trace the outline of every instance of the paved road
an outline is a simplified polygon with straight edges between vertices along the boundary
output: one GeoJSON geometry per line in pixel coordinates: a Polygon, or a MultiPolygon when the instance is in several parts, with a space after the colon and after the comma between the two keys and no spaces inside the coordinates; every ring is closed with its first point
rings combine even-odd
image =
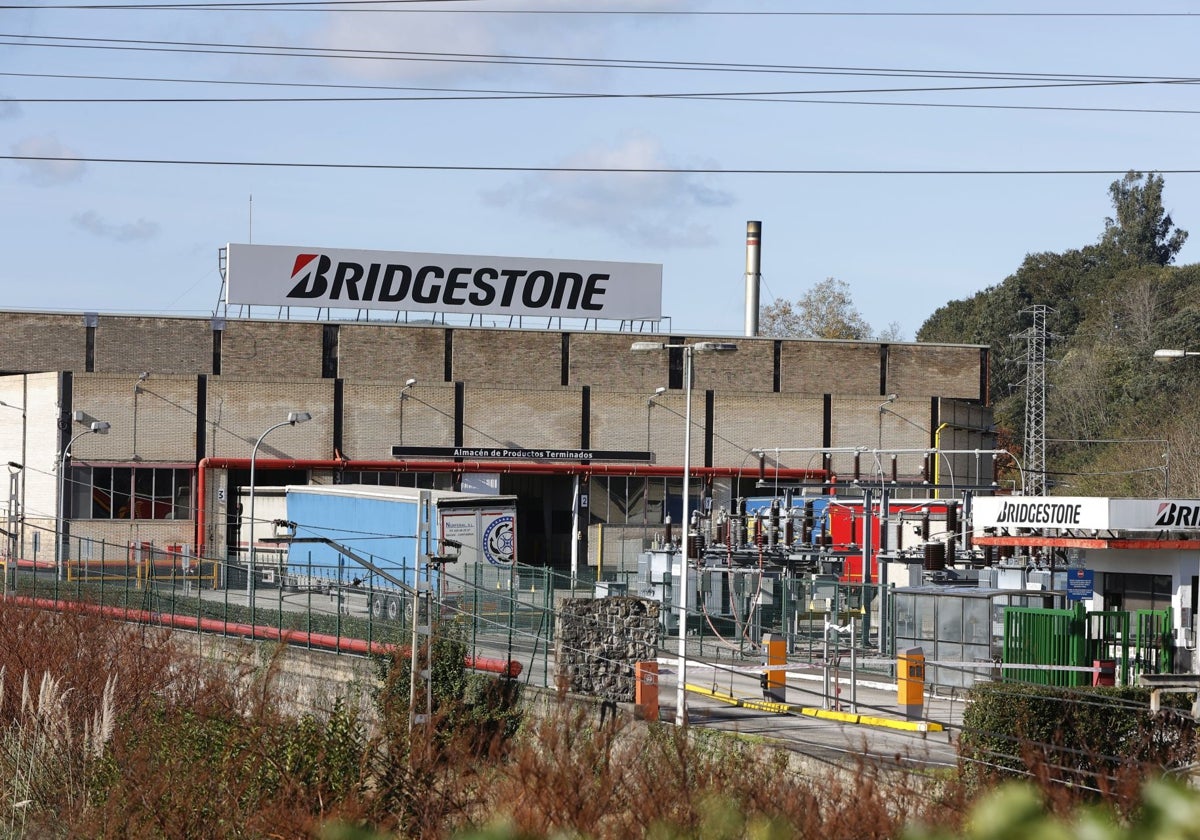
{"type": "MultiPolygon", "coordinates": [[[[851,706],[849,680],[842,683],[841,702],[823,697],[823,678],[806,673],[788,671],[787,701],[793,711],[780,713],[736,706],[690,691],[687,702],[689,724],[766,737],[791,750],[825,761],[844,764],[867,758],[889,764],[954,767],[956,763],[955,742],[963,708],[962,700],[926,695],[918,720],[909,720],[905,710],[897,704],[896,688],[884,689],[877,680],[860,681],[856,693],[857,705],[851,706]]],[[[732,680],[732,692],[728,671],[716,679],[720,695],[732,696],[752,704],[764,700],[756,675],[738,675],[732,680]]],[[[663,675],[662,717],[674,720],[677,691],[673,672],[663,675]]],[[[688,672],[688,686],[697,686],[700,668],[692,664],[688,672]]]]}
{"type": "MultiPolygon", "coordinates": [[[[820,669],[788,670],[786,702],[798,710],[782,713],[738,706],[732,702],[755,704],[764,701],[755,661],[689,661],[686,684],[699,691],[688,691],[688,724],[771,739],[786,748],[821,760],[846,765],[863,758],[894,764],[953,767],[956,763],[955,742],[964,706],[961,696],[926,696],[918,718],[929,724],[928,731],[913,731],[865,722],[861,718],[879,718],[915,728],[917,721],[909,721],[906,709],[898,705],[895,684],[886,677],[860,675],[856,691],[852,691],[846,670],[841,670],[840,692],[825,695],[825,677],[820,669]],[[842,720],[814,716],[817,711],[841,712],[842,720]]],[[[537,687],[554,685],[555,664],[553,652],[535,648],[518,637],[510,648],[506,639],[479,639],[479,652],[487,656],[514,658],[522,663],[521,682],[537,687]]],[[[676,657],[664,654],[659,658],[660,720],[674,722],[677,694],[676,657]]]]}

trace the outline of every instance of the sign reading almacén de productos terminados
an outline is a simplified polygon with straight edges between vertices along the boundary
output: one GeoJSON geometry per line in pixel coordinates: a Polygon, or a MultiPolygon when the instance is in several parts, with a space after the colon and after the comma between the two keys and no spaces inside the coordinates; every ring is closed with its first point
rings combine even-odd
{"type": "Polygon", "coordinates": [[[630,320],[659,320],[662,312],[662,265],[653,264],[353,250],[240,244],[227,245],[227,304],[235,304],[480,314],[495,314],[630,320]]]}

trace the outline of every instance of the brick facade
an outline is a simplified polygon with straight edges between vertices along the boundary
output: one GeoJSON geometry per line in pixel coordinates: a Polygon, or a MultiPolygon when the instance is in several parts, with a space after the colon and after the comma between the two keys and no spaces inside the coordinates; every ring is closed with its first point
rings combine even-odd
{"type": "MultiPolygon", "coordinates": [[[[113,424],[108,435],[83,435],[72,450],[76,464],[192,468],[200,458],[248,459],[258,437],[293,411],[308,411],[313,421],[276,431],[261,445],[258,458],[319,461],[339,458],[391,463],[393,445],[614,450],[650,453],[654,466],[682,465],[686,407],[681,352],[632,353],[633,341],[733,341],[739,348],[732,354],[695,354],[690,462],[741,471],[748,480],[757,473],[756,448],[780,448],[767,462],[793,468],[830,468],[842,475],[888,468],[841,452],[823,463],[818,447],[929,448],[938,429],[959,449],[980,448],[992,420],[985,399],[987,348],[967,346],[504,329],[418,324],[64,315],[9,312],[0,339],[0,369],[8,373],[71,372],[0,378],[0,398],[15,403],[18,393],[39,413],[23,425],[18,411],[0,413],[0,461],[25,459],[33,468],[25,498],[29,518],[53,516],[59,450],[66,436],[87,428],[72,421],[73,410],[113,424]]],[[[537,522],[561,521],[571,488],[546,485],[537,522]]],[[[130,523],[79,523],[97,533],[135,540],[130,523]]],[[[225,509],[208,496],[205,505],[208,533],[221,535],[225,509]]],[[[333,481],[338,471],[332,465],[294,472],[297,480],[333,481]]],[[[191,525],[147,522],[164,539],[179,540],[191,525]]],[[[209,489],[232,491],[248,477],[220,472],[209,489]]],[[[918,475],[923,466],[920,454],[899,457],[901,474],[918,475]]]]}

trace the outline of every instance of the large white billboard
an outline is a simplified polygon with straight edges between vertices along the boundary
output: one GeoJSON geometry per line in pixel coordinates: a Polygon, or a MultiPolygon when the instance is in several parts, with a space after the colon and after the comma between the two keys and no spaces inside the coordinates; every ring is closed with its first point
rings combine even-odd
{"type": "Polygon", "coordinates": [[[973,526],[976,530],[986,527],[1035,529],[1072,529],[1101,530],[1110,528],[1109,499],[1093,497],[1045,497],[999,496],[995,497],[978,497],[972,501],[973,526]]]}
{"type": "Polygon", "coordinates": [[[1200,499],[1115,499],[1104,497],[1041,497],[999,496],[976,498],[973,502],[973,527],[977,530],[987,527],[1001,528],[1120,531],[1200,530],[1200,499]]]}
{"type": "Polygon", "coordinates": [[[352,250],[288,246],[233,244],[227,245],[226,302],[232,304],[479,314],[522,315],[618,320],[660,320],[662,313],[662,266],[658,264],[352,250]]]}
{"type": "Polygon", "coordinates": [[[1111,501],[1111,527],[1115,529],[1152,531],[1169,530],[1200,530],[1200,500],[1192,499],[1121,499],[1111,501]]]}

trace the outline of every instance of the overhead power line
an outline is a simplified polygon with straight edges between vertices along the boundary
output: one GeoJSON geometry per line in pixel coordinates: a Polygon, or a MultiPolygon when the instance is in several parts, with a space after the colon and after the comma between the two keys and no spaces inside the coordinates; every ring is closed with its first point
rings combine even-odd
{"type": "Polygon", "coordinates": [[[481,0],[264,0],[260,2],[233,1],[229,2],[171,3],[106,3],[0,4],[0,10],[50,9],[55,10],[209,11],[214,10],[247,11],[328,11],[427,14],[476,14],[574,16],[749,17],[937,18],[1179,18],[1196,17],[1192,12],[1105,12],[1071,11],[1016,12],[994,11],[879,11],[725,10],[581,9],[549,9],[483,8],[473,5],[481,0]],[[471,4],[469,8],[429,7],[434,5],[471,4]]]}
{"type": "Polygon", "coordinates": [[[107,103],[313,102],[436,101],[610,99],[614,100],[643,98],[793,104],[838,105],[990,110],[1193,115],[1200,114],[1200,109],[1172,108],[1133,108],[1104,106],[1035,105],[832,99],[826,98],[797,98],[785,91],[763,91],[756,94],[716,92],[604,93],[590,92],[331,83],[265,81],[167,77],[1,72],[0,77],[169,84],[335,90],[375,90],[438,94],[443,96],[351,97],[166,97],[161,98],[141,97],[108,98],[88,97],[33,97],[5,96],[4,100],[17,103],[107,103]]]}
{"type": "MultiPolygon", "coordinates": [[[[1017,73],[1008,72],[867,67],[850,67],[726,62],[674,61],[648,59],[624,59],[569,56],[393,50],[211,42],[34,35],[0,32],[1,43],[8,46],[102,49],[193,54],[240,54],[276,57],[310,57],[347,60],[383,60],[497,64],[520,66],[581,67],[619,69],[802,75],[842,75],[994,81],[1045,82],[1052,86],[1149,84],[1196,84],[1200,78],[1192,76],[1156,76],[1101,74],[1017,73]]],[[[785,94],[813,93],[809,91],[781,91],[785,94]]],[[[833,89],[830,93],[860,92],[833,89]]]]}
{"type": "MultiPolygon", "coordinates": [[[[822,169],[746,169],[650,167],[624,167],[480,165],[394,164],[181,159],[96,157],[60,155],[24,155],[2,154],[0,160],[140,165],[223,167],[273,167],[278,168],[395,171],[485,172],[584,174],[697,174],[720,175],[852,175],[875,176],[881,175],[904,176],[1035,176],[1094,175],[1124,176],[1130,167],[1099,169],[849,169],[834,168],[822,169]]],[[[1139,171],[1176,175],[1200,174],[1200,169],[1135,168],[1139,171]]]]}
{"type": "MultiPolygon", "coordinates": [[[[904,67],[843,67],[810,65],[749,65],[711,64],[696,62],[670,62],[685,71],[691,68],[730,67],[768,73],[778,71],[804,76],[834,76],[990,80],[1005,80],[1019,82],[1146,82],[1180,84],[1198,82],[1200,78],[1169,76],[1141,76],[1089,73],[1046,73],[958,70],[920,70],[904,67]]],[[[267,88],[320,88],[366,90],[428,90],[455,91],[463,88],[433,88],[426,86],[332,82],[279,82],[275,80],[194,78],[166,76],[106,76],[84,73],[25,73],[14,71],[0,71],[0,76],[31,79],[95,80],[99,82],[148,82],[225,85],[255,85],[267,88]]],[[[485,89],[481,92],[535,94],[557,94],[562,91],[521,91],[485,89]]],[[[600,63],[611,59],[581,59],[605,67],[600,63]]],[[[23,44],[18,41],[5,46],[40,46],[40,44],[23,44]]],[[[456,53],[433,53],[450,59],[456,53]]],[[[0,34],[0,38],[17,38],[22,36],[0,34]]],[[[230,47],[241,47],[241,44],[226,44],[230,47]]],[[[481,89],[468,88],[471,93],[481,89]]],[[[515,55],[508,58],[524,58],[515,55]]]]}

